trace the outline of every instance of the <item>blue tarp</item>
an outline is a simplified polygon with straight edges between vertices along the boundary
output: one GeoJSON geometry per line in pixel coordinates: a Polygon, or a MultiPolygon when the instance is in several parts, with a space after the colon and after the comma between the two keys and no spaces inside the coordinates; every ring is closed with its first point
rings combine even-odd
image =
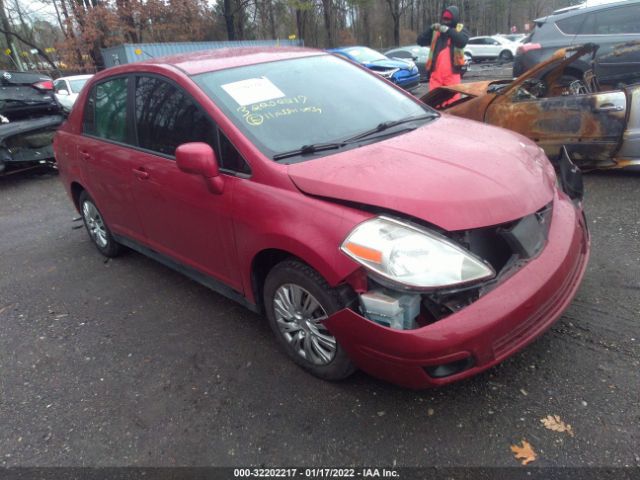
{"type": "Polygon", "coordinates": [[[156,43],[124,44],[116,47],[104,48],[102,52],[106,67],[146,60],[153,58],[203,50],[236,47],[277,46],[304,46],[303,40],[290,40],[266,40],[244,41],[202,42],[180,42],[156,43]]]}

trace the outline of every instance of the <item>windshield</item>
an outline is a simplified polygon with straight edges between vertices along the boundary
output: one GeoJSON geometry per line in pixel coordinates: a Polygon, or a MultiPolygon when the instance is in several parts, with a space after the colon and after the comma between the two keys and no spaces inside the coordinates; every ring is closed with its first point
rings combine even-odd
{"type": "Polygon", "coordinates": [[[337,57],[330,55],[316,56],[247,66],[195,75],[193,79],[229,118],[263,153],[269,157],[308,145],[339,141],[362,133],[384,123],[432,114],[433,110],[416,100],[410,98],[378,77],[337,57]]]}
{"type": "Polygon", "coordinates": [[[388,58],[382,54],[376,51],[369,48],[363,47],[354,47],[342,50],[354,58],[361,63],[374,62],[382,60],[387,60],[388,58]]]}
{"type": "Polygon", "coordinates": [[[78,79],[76,80],[70,80],[69,82],[71,90],[71,93],[79,93],[84,85],[85,85],[88,79],[78,79]]]}

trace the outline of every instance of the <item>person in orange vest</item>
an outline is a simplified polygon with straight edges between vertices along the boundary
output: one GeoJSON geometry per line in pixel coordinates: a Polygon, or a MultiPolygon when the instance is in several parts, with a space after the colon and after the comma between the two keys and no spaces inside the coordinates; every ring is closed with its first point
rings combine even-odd
{"type": "Polygon", "coordinates": [[[417,43],[421,46],[430,46],[430,51],[426,65],[426,69],[429,74],[429,90],[442,86],[457,84],[461,82],[461,73],[465,62],[464,49],[469,39],[469,33],[459,21],[459,11],[457,6],[449,6],[442,13],[440,23],[435,23],[427,30],[418,36],[417,43]]]}

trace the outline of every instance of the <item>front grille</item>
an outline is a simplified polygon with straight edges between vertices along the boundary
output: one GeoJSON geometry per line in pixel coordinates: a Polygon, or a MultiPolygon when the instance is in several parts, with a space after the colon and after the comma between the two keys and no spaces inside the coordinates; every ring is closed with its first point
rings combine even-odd
{"type": "Polygon", "coordinates": [[[552,202],[534,213],[518,220],[495,226],[452,233],[451,238],[479,257],[491,264],[496,273],[496,277],[492,280],[479,285],[461,288],[451,291],[440,291],[423,294],[423,305],[433,321],[439,320],[466,307],[494,288],[506,278],[516,272],[532,259],[539,255],[546,244],[552,216],[552,202]]]}

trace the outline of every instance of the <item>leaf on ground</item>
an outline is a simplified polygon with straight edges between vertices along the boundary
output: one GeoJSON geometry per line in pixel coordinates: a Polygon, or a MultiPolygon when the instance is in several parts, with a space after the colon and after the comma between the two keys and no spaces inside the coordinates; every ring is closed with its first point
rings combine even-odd
{"type": "Polygon", "coordinates": [[[548,429],[553,431],[562,432],[566,432],[573,437],[574,433],[571,426],[562,421],[558,415],[549,415],[539,421],[548,429]]]}
{"type": "Polygon", "coordinates": [[[532,447],[530,443],[523,439],[520,446],[516,444],[510,446],[511,450],[515,455],[515,458],[522,460],[522,465],[526,465],[536,460],[537,456],[532,447]]]}

